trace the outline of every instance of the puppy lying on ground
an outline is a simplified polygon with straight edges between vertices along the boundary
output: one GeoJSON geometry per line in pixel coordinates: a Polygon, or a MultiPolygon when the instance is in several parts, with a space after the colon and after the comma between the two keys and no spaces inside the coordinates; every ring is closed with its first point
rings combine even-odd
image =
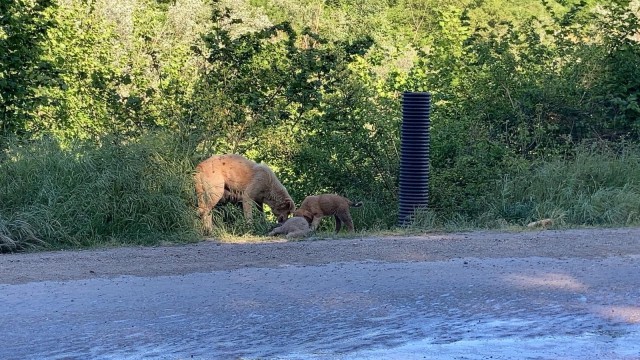
{"type": "Polygon", "coordinates": [[[303,237],[307,235],[311,230],[308,221],[303,217],[294,217],[289,218],[286,222],[272,230],[268,235],[273,236],[283,234],[288,238],[303,237]]]}
{"type": "Polygon", "coordinates": [[[348,232],[353,232],[354,228],[352,218],[350,214],[350,207],[357,207],[362,206],[361,202],[355,203],[344,197],[334,194],[320,194],[322,195],[309,196],[305,198],[299,208],[294,212],[294,216],[303,217],[311,224],[311,229],[316,230],[322,218],[328,216],[334,216],[336,223],[336,233],[340,231],[343,224],[348,232]]]}

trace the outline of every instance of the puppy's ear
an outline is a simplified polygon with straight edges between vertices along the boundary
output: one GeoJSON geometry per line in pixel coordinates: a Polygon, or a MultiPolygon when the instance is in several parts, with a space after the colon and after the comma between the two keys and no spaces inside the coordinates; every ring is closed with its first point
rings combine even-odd
{"type": "Polygon", "coordinates": [[[294,216],[297,216],[304,217],[311,226],[312,220],[313,222],[313,217],[312,213],[306,210],[300,209],[294,213],[294,216]]]}

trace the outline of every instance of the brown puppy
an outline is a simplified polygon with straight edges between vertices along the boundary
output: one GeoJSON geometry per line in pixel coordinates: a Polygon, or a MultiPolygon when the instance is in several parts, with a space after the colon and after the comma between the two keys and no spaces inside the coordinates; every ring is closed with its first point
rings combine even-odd
{"type": "Polygon", "coordinates": [[[211,211],[219,201],[236,202],[242,202],[243,211],[247,222],[252,223],[252,207],[255,202],[261,210],[263,203],[266,203],[277,217],[279,223],[283,223],[295,209],[295,204],[285,188],[270,168],[263,164],[258,164],[239,155],[215,155],[197,164],[194,176],[194,181],[198,204],[198,213],[202,220],[205,233],[210,233],[212,229],[212,218],[211,211]]]}
{"type": "Polygon", "coordinates": [[[283,234],[287,237],[285,238],[303,237],[307,235],[311,230],[308,221],[303,217],[291,217],[284,223],[280,226],[272,230],[268,235],[271,236],[283,234]]]}
{"type": "Polygon", "coordinates": [[[301,216],[305,218],[310,222],[312,230],[316,230],[322,218],[328,216],[334,216],[336,221],[336,233],[339,232],[343,223],[349,233],[354,231],[353,222],[350,213],[350,207],[358,207],[362,205],[362,202],[355,203],[344,197],[334,194],[320,194],[322,195],[309,196],[305,198],[299,208],[294,212],[294,216],[301,216]]]}

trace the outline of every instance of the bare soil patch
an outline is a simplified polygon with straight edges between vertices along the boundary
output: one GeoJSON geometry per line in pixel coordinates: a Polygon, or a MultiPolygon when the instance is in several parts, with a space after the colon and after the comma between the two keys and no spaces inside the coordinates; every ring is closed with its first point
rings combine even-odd
{"type": "Polygon", "coordinates": [[[603,258],[615,256],[640,256],[640,228],[618,228],[614,229],[583,229],[510,232],[480,231],[476,232],[443,234],[431,234],[403,236],[365,237],[243,244],[222,243],[215,240],[208,240],[195,244],[152,247],[127,247],[104,249],[72,251],[61,251],[0,255],[0,284],[16,284],[37,281],[58,281],[121,276],[157,276],[212,272],[245,268],[269,268],[285,266],[303,266],[342,262],[357,262],[380,261],[388,262],[443,261],[456,258],[506,258],[547,257],[559,259],[568,258],[603,258]]]}

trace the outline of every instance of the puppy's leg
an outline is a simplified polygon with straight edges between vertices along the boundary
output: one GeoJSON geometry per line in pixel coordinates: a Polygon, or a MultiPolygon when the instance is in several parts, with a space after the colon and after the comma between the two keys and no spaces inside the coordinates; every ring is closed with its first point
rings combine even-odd
{"type": "Polygon", "coordinates": [[[284,233],[283,228],[283,226],[279,226],[281,227],[277,227],[271,231],[268,235],[268,236],[272,236],[284,233]]]}
{"type": "Polygon", "coordinates": [[[335,216],[336,232],[337,234],[340,230],[342,225],[342,221],[338,215],[335,215],[335,216]]]}
{"type": "Polygon", "coordinates": [[[322,218],[323,217],[319,216],[314,215],[311,225],[311,229],[314,231],[318,228],[320,221],[322,218]]]}
{"type": "Polygon", "coordinates": [[[344,224],[347,231],[349,232],[353,232],[354,230],[353,222],[350,213],[347,211],[336,215],[336,217],[340,217],[340,218],[344,224]]]}

